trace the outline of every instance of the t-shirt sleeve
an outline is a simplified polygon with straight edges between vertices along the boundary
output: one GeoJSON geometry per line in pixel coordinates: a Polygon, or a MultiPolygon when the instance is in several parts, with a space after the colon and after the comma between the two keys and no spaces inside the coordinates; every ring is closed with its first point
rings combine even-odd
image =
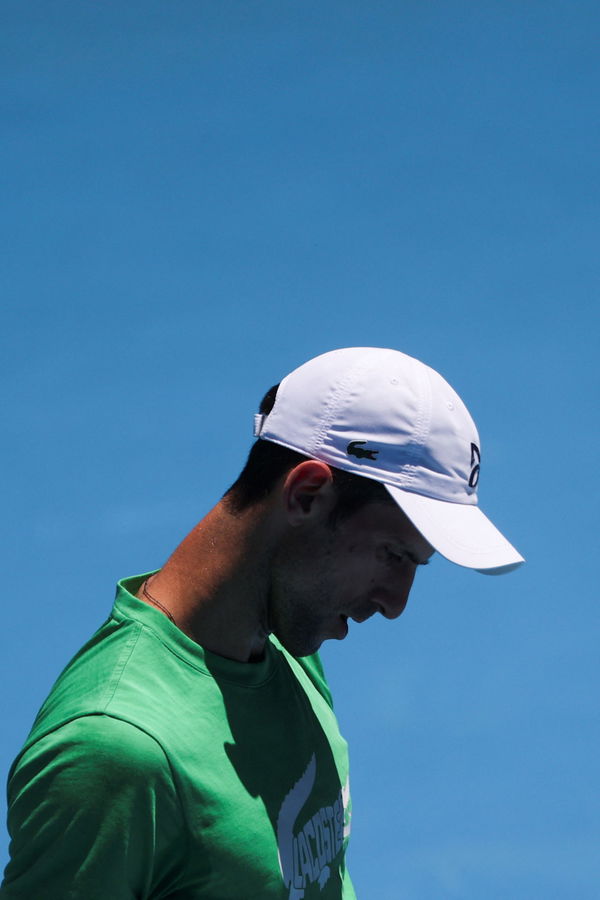
{"type": "Polygon", "coordinates": [[[176,872],[185,855],[185,829],[170,767],[161,746],[149,735],[127,722],[104,715],[90,715],[69,722],[31,745],[20,758],[9,779],[9,804],[10,860],[0,892],[0,900],[109,900],[141,900],[166,894],[175,886],[176,872]]]}

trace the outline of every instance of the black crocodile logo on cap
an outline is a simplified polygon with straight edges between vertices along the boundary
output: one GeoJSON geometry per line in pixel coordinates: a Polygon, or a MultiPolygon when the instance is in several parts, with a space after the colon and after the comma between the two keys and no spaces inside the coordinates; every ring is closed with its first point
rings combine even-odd
{"type": "Polygon", "coordinates": [[[355,456],[358,459],[363,459],[376,460],[379,450],[368,448],[364,446],[367,442],[363,440],[356,440],[350,442],[347,446],[347,454],[355,456]]]}

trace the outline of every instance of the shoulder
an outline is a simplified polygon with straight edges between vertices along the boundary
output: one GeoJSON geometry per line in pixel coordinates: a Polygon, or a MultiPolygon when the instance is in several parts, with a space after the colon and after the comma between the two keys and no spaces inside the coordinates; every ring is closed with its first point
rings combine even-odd
{"type": "Polygon", "coordinates": [[[148,788],[159,781],[165,783],[171,780],[170,766],[163,749],[154,738],[136,726],[120,719],[105,715],[86,715],[71,720],[27,745],[13,767],[10,782],[29,782],[43,773],[45,777],[63,783],[64,789],[76,796],[81,789],[110,787],[114,791],[127,785],[129,791],[142,781],[148,788]],[[68,778],[60,778],[67,771],[68,778]]]}
{"type": "Polygon", "coordinates": [[[11,837],[11,857],[5,876],[13,897],[43,897],[129,898],[148,895],[151,880],[169,873],[185,852],[186,836],[184,817],[167,758],[155,739],[130,723],[105,715],[88,715],[68,721],[27,746],[12,768],[8,789],[8,824],[11,837]]]}

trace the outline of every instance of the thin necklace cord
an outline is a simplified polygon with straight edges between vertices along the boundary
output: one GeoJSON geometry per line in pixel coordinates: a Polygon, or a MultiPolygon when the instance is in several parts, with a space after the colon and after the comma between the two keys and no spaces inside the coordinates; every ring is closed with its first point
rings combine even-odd
{"type": "Polygon", "coordinates": [[[161,610],[170,620],[173,624],[177,626],[177,624],[172,614],[163,604],[150,594],[147,587],[147,580],[143,582],[142,592],[145,598],[161,610]]]}

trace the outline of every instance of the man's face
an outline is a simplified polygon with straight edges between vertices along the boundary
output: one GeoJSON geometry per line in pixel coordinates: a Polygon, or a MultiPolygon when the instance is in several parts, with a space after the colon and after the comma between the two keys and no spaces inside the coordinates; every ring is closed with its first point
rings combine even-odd
{"type": "Polygon", "coordinates": [[[324,640],[330,638],[343,639],[348,631],[348,621],[362,622],[377,612],[391,619],[400,615],[405,608],[418,564],[425,564],[434,550],[398,507],[385,504],[370,504],[333,526],[327,523],[295,530],[281,548],[274,562],[269,614],[271,629],[288,651],[297,656],[307,655],[316,651],[324,640]]]}

